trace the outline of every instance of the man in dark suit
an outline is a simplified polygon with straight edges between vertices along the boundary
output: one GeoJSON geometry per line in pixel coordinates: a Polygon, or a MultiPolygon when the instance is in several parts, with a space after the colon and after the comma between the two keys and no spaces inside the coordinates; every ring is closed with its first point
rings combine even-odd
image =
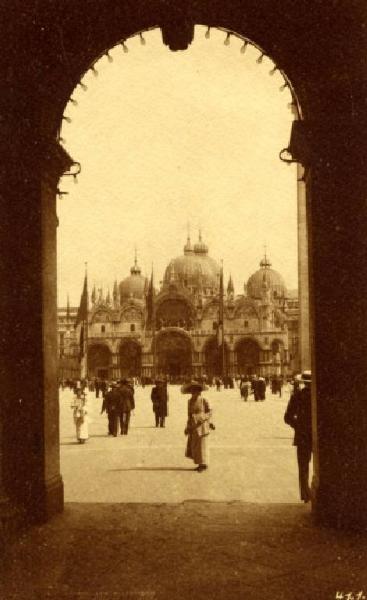
{"type": "Polygon", "coordinates": [[[293,444],[297,447],[297,458],[299,474],[300,499],[307,503],[311,498],[311,493],[309,485],[309,464],[311,459],[312,449],[312,428],[311,405],[311,371],[305,371],[302,375],[302,382],[305,385],[293,393],[289,401],[284,417],[284,421],[294,429],[294,440],[293,444]]]}
{"type": "Polygon", "coordinates": [[[134,395],[134,389],[130,383],[127,379],[123,379],[119,381],[118,393],[119,391],[119,405],[120,427],[122,435],[127,435],[129,427],[131,412],[135,408],[134,395]]]}
{"type": "Polygon", "coordinates": [[[113,435],[115,438],[117,435],[117,421],[119,414],[119,409],[120,399],[118,391],[116,386],[116,382],[111,384],[111,389],[104,394],[102,406],[101,415],[105,410],[108,418],[108,435],[113,435]]]}
{"type": "Polygon", "coordinates": [[[156,385],[152,389],[151,395],[151,399],[153,404],[153,411],[155,414],[155,421],[156,427],[165,427],[165,419],[168,414],[168,401],[167,382],[162,379],[158,379],[155,383],[156,385]]]}

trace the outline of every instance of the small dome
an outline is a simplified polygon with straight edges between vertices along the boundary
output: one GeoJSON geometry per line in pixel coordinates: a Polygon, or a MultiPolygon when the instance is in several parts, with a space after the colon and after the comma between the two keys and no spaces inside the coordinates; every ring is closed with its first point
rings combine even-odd
{"type": "Polygon", "coordinates": [[[147,278],[141,275],[141,270],[137,263],[137,258],[135,257],[134,265],[131,267],[130,272],[131,274],[120,282],[119,286],[120,294],[120,301],[122,302],[128,298],[143,299],[145,292],[147,284],[147,278]]]}
{"type": "Polygon", "coordinates": [[[199,238],[198,242],[194,245],[194,252],[195,254],[204,255],[208,254],[208,246],[202,241],[201,230],[199,233],[199,238]]]}
{"type": "Polygon", "coordinates": [[[187,241],[184,247],[184,255],[188,255],[193,254],[194,251],[191,245],[191,240],[189,235],[187,238],[187,241]]]}
{"type": "Polygon", "coordinates": [[[287,290],[282,276],[275,270],[271,268],[271,264],[266,254],[260,263],[260,269],[250,276],[250,277],[245,285],[245,290],[249,298],[261,298],[265,287],[269,290],[273,299],[283,298],[287,296],[287,290]]]}

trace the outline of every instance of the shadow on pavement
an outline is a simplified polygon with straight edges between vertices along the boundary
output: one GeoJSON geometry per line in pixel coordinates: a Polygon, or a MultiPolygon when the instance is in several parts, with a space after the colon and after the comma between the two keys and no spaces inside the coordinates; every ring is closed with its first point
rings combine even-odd
{"type": "Polygon", "coordinates": [[[109,470],[112,472],[129,471],[190,471],[192,472],[196,470],[192,468],[178,467],[131,467],[133,468],[117,469],[113,469],[109,470]]]}

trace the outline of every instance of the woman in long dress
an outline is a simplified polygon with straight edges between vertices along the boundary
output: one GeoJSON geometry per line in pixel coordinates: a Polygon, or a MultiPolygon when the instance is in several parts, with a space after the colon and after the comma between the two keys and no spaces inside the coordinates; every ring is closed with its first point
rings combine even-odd
{"type": "Polygon", "coordinates": [[[191,395],[188,401],[188,418],[185,433],[188,437],[185,456],[193,460],[197,466],[196,471],[201,472],[208,468],[209,458],[209,454],[208,439],[210,430],[215,428],[211,421],[212,412],[209,405],[208,401],[201,396],[201,392],[207,388],[198,382],[194,381],[182,387],[182,393],[190,393],[191,395]]]}
{"type": "Polygon", "coordinates": [[[79,443],[84,444],[89,437],[88,432],[88,417],[87,400],[86,395],[83,391],[78,398],[78,396],[75,397],[71,406],[73,410],[73,417],[76,428],[76,436],[79,443]]]}

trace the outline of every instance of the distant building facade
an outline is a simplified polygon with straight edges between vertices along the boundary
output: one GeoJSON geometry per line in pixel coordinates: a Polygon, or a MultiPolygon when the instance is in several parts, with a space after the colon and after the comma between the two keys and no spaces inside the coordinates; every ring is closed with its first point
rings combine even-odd
{"type": "MultiPolygon", "coordinates": [[[[276,374],[286,375],[299,371],[299,308],[297,294],[288,293],[283,278],[272,266],[267,256],[261,260],[259,269],[249,277],[244,287],[244,294],[236,295],[231,276],[222,294],[220,266],[209,254],[208,248],[200,236],[193,246],[189,237],[181,254],[169,262],[159,289],[154,288],[153,276],[149,279],[142,275],[136,259],[129,276],[114,285],[112,295],[93,288],[88,315],[88,337],[87,348],[88,378],[116,379],[122,376],[132,376],[150,378],[159,375],[166,375],[173,381],[179,381],[187,377],[212,377],[225,374],[232,376],[255,374],[265,376],[276,374]],[[223,335],[220,324],[223,319],[223,335]]],[[[77,309],[70,309],[66,320],[67,309],[59,309],[60,373],[66,376],[68,363],[77,373],[79,352],[78,332],[68,320],[76,316],[77,309]]]]}

